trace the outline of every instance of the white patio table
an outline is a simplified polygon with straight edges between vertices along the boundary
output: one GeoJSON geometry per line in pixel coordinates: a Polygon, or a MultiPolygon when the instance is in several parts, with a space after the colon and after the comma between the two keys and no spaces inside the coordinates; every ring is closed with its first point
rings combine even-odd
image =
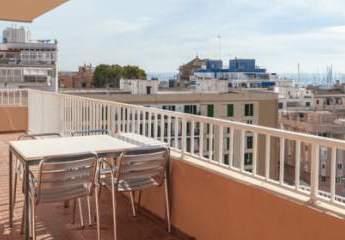
{"type": "MultiPolygon", "coordinates": [[[[43,158],[55,156],[59,156],[92,152],[97,153],[99,157],[105,157],[110,154],[113,156],[114,154],[137,149],[147,146],[166,146],[166,144],[157,140],[139,135],[130,133],[120,133],[113,137],[108,135],[101,135],[54,138],[30,140],[11,141],[9,145],[9,220],[11,228],[13,223],[12,199],[13,157],[14,156],[22,162],[24,171],[24,180],[29,178],[29,166],[38,165],[43,158]]],[[[28,208],[25,209],[25,222],[24,239],[29,240],[29,219],[28,208]]],[[[26,190],[29,188],[29,181],[25,181],[24,193],[25,197],[26,206],[29,206],[29,197],[26,190]]]]}

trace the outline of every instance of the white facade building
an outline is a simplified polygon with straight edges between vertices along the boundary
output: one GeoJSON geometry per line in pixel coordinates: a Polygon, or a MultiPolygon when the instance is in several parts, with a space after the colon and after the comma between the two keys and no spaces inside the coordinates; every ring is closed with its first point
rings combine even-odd
{"type": "Polygon", "coordinates": [[[228,91],[228,82],[227,80],[207,79],[196,79],[191,81],[191,87],[193,91],[193,92],[202,93],[227,93],[228,91]]]}
{"type": "Polygon", "coordinates": [[[6,28],[3,32],[3,42],[6,43],[22,43],[29,42],[30,40],[30,32],[25,30],[24,27],[19,27],[21,28],[6,28]]]}
{"type": "Polygon", "coordinates": [[[29,33],[23,28],[7,28],[3,33],[3,43],[0,43],[0,87],[11,88],[16,88],[31,87],[51,90],[55,90],[57,85],[57,42],[48,40],[36,41],[29,41],[29,33]]]}
{"type": "Polygon", "coordinates": [[[157,80],[152,80],[132,79],[121,79],[120,82],[120,89],[124,91],[127,91],[134,95],[147,95],[156,94],[158,93],[159,85],[159,81],[157,80]]]}

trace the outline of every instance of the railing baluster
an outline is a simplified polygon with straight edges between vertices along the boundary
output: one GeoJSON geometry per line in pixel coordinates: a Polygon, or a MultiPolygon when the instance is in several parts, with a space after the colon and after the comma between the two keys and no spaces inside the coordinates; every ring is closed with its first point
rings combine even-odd
{"type": "Polygon", "coordinates": [[[165,117],[162,113],[160,116],[161,116],[160,131],[161,136],[160,137],[161,142],[164,142],[165,132],[165,117]]]}
{"type": "Polygon", "coordinates": [[[141,111],[139,110],[137,110],[137,127],[136,134],[141,134],[140,130],[141,118],[141,111]]]}
{"type": "Polygon", "coordinates": [[[257,161],[258,145],[258,134],[259,133],[255,132],[253,134],[253,169],[252,171],[253,175],[257,175],[257,161]]]}
{"type": "Polygon", "coordinates": [[[233,167],[234,153],[234,128],[230,128],[230,133],[229,148],[229,167],[231,168],[233,167]]]}
{"type": "Polygon", "coordinates": [[[131,132],[134,133],[135,133],[136,127],[136,110],[133,108],[131,112],[132,123],[131,126],[131,132]]]}
{"type": "Polygon", "coordinates": [[[157,139],[158,133],[158,114],[156,113],[154,113],[154,138],[157,139]]]}
{"type": "Polygon", "coordinates": [[[268,181],[270,177],[270,158],[271,150],[270,152],[271,146],[271,137],[270,135],[266,135],[265,146],[265,177],[266,181],[268,181]]]}
{"type": "Polygon", "coordinates": [[[168,122],[167,137],[169,148],[171,145],[171,130],[172,130],[171,126],[172,122],[171,120],[171,116],[169,114],[168,118],[168,122]]]}
{"type": "Polygon", "coordinates": [[[223,132],[224,130],[223,126],[219,126],[219,130],[218,147],[219,147],[218,150],[218,163],[220,164],[224,164],[223,149],[223,144],[224,136],[223,132]]]}
{"type": "Polygon", "coordinates": [[[126,132],[129,133],[130,131],[130,120],[131,122],[130,115],[131,109],[128,107],[126,107],[126,113],[127,117],[126,122],[126,132]]]}
{"type": "Polygon", "coordinates": [[[184,157],[184,155],[186,151],[187,140],[186,142],[187,134],[187,123],[185,119],[182,119],[182,131],[181,148],[181,156],[182,160],[184,157]]]}
{"type": "Polygon", "coordinates": [[[300,171],[301,155],[301,141],[297,140],[296,143],[296,147],[295,164],[295,189],[298,190],[300,185],[300,171]]]}
{"type": "Polygon", "coordinates": [[[193,156],[195,152],[195,133],[194,135],[195,129],[195,121],[193,120],[191,121],[190,136],[190,151],[193,156]]]}
{"type": "Polygon", "coordinates": [[[153,113],[149,112],[148,117],[148,137],[152,137],[152,114],[153,113]]]}
{"type": "Polygon", "coordinates": [[[331,148],[331,163],[330,167],[331,167],[330,181],[331,185],[330,186],[331,198],[331,202],[333,202],[335,201],[336,191],[336,165],[337,165],[336,161],[337,155],[337,151],[336,147],[332,147],[334,148],[331,148]]]}
{"type": "Polygon", "coordinates": [[[178,140],[179,136],[177,135],[179,135],[178,130],[179,124],[179,120],[176,116],[175,118],[174,125],[174,140],[175,144],[174,145],[177,150],[178,148],[178,140]]]}
{"type": "Polygon", "coordinates": [[[208,148],[209,152],[209,160],[212,160],[213,158],[213,124],[209,124],[209,140],[208,144],[209,144],[208,148]]]}
{"type": "Polygon", "coordinates": [[[285,138],[281,137],[280,140],[280,156],[279,173],[279,181],[281,185],[284,183],[284,170],[285,160],[284,162],[285,156],[285,138]]]}
{"type": "Polygon", "coordinates": [[[319,179],[319,153],[320,145],[318,144],[313,143],[312,145],[311,162],[311,192],[310,199],[312,203],[315,203],[317,200],[318,195],[319,179]]]}
{"type": "Polygon", "coordinates": [[[122,112],[123,108],[121,106],[121,105],[117,107],[117,132],[119,133],[123,131],[122,125],[123,121],[123,116],[122,112]]]}
{"type": "Polygon", "coordinates": [[[200,121],[199,124],[199,154],[202,159],[204,156],[203,152],[204,146],[204,123],[200,121]]]}
{"type": "Polygon", "coordinates": [[[147,131],[146,122],[146,118],[147,114],[146,111],[144,111],[142,112],[143,118],[143,122],[142,120],[143,124],[143,128],[142,126],[143,130],[143,136],[147,136],[146,129],[147,131]]]}
{"type": "Polygon", "coordinates": [[[240,147],[240,171],[243,172],[245,167],[245,146],[246,132],[245,130],[241,130],[240,139],[240,144],[241,142],[240,147]]]}

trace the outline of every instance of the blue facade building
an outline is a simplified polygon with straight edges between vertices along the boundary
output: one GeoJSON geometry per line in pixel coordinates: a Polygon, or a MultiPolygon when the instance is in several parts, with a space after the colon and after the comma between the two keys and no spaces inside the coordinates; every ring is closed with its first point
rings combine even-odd
{"type": "Polygon", "coordinates": [[[253,73],[266,73],[266,69],[258,68],[256,65],[256,60],[254,59],[240,59],[234,58],[236,59],[231,59],[229,62],[229,70],[232,72],[236,72],[253,73]]]}
{"type": "Polygon", "coordinates": [[[217,60],[207,59],[205,60],[206,66],[206,70],[210,71],[214,71],[221,70],[223,68],[223,64],[222,60],[217,60]]]}

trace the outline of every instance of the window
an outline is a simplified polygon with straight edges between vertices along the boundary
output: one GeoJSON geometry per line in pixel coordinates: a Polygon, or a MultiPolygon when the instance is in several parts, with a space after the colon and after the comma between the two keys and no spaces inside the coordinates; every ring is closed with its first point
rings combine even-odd
{"type": "Polygon", "coordinates": [[[310,105],[310,102],[306,102],[306,107],[310,107],[311,103],[310,105]]]}
{"type": "Polygon", "coordinates": [[[279,102],[281,103],[278,103],[278,107],[279,109],[283,109],[283,103],[279,102]]]}
{"type": "Polygon", "coordinates": [[[316,104],[319,105],[320,101],[318,100],[316,100],[316,104]]]}
{"type": "Polygon", "coordinates": [[[321,180],[322,182],[326,182],[326,177],[325,176],[321,176],[321,180]]]}
{"type": "Polygon", "coordinates": [[[253,158],[253,154],[251,153],[245,153],[244,158],[244,163],[246,166],[251,165],[252,165],[253,158]]]}
{"type": "Polygon", "coordinates": [[[248,116],[254,116],[254,105],[252,104],[245,104],[245,109],[244,107],[245,112],[244,112],[245,114],[243,115],[248,116]]]}
{"type": "Polygon", "coordinates": [[[184,113],[195,114],[197,114],[197,106],[195,105],[185,105],[184,108],[184,113]]]}
{"type": "Polygon", "coordinates": [[[210,117],[214,117],[214,105],[213,104],[209,104],[208,106],[207,104],[207,116],[210,117]]]}
{"type": "Polygon", "coordinates": [[[336,183],[340,183],[341,181],[341,177],[336,177],[336,183]]]}
{"type": "Polygon", "coordinates": [[[176,109],[175,105],[165,105],[161,108],[164,110],[175,111],[176,109]]]}
{"type": "Polygon", "coordinates": [[[253,136],[247,136],[246,139],[246,148],[248,149],[252,149],[253,147],[253,136]]]}
{"type": "Polygon", "coordinates": [[[337,168],[340,169],[344,168],[343,167],[343,166],[340,162],[338,165],[337,163],[337,168]]]}
{"type": "Polygon", "coordinates": [[[224,154],[224,164],[229,165],[229,154],[224,154]]]}
{"type": "Polygon", "coordinates": [[[227,104],[227,116],[229,117],[233,117],[234,115],[234,105],[232,104],[227,104]]]}
{"type": "Polygon", "coordinates": [[[322,169],[325,169],[326,165],[325,167],[325,164],[320,165],[322,166],[322,169]]]}

